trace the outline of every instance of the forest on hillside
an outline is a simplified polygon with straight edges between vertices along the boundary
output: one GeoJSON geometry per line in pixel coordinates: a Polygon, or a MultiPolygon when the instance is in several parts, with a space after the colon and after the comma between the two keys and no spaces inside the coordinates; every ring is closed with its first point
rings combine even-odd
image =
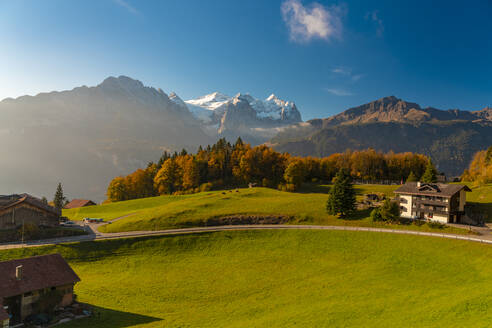
{"type": "Polygon", "coordinates": [[[465,170],[463,175],[462,180],[473,182],[480,184],[492,183],[492,145],[486,150],[480,151],[475,154],[469,168],[465,170]]]}
{"type": "Polygon", "coordinates": [[[139,169],[129,175],[116,177],[110,183],[107,190],[107,200],[112,202],[170,194],[184,194],[229,187],[241,187],[249,184],[289,191],[295,191],[305,182],[330,182],[340,169],[347,170],[353,179],[372,180],[406,180],[408,176],[421,177],[429,160],[425,155],[410,153],[384,153],[369,149],[361,151],[347,151],[321,158],[292,156],[287,153],[280,153],[265,145],[253,147],[245,143],[239,138],[233,145],[222,138],[216,143],[205,148],[200,147],[195,154],[190,154],[185,150],[171,154],[165,151],[157,163],[150,162],[146,168],[139,169]]]}

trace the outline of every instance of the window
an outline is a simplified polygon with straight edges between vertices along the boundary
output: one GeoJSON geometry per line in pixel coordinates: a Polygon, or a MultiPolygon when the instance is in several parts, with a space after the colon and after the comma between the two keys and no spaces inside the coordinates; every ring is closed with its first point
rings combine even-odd
{"type": "Polygon", "coordinates": [[[30,297],[34,294],[31,292],[26,292],[28,293],[24,293],[24,297],[30,297]]]}
{"type": "Polygon", "coordinates": [[[428,218],[433,218],[433,213],[429,213],[428,216],[428,218]]]}

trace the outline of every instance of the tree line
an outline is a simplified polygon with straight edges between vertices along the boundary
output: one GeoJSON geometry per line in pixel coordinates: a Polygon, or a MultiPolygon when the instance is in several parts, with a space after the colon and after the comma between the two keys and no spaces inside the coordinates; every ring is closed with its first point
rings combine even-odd
{"type": "Polygon", "coordinates": [[[321,158],[309,157],[296,157],[286,153],[280,153],[265,145],[253,147],[239,139],[233,145],[224,139],[204,148],[200,146],[196,154],[190,154],[185,150],[171,154],[165,151],[157,163],[151,162],[145,168],[139,169],[129,175],[116,177],[110,183],[107,190],[108,201],[113,202],[169,194],[184,194],[228,187],[246,186],[251,183],[259,186],[275,188],[287,191],[295,191],[305,182],[331,182],[341,168],[354,179],[375,180],[407,180],[408,176],[420,178],[424,173],[428,159],[425,155],[410,153],[382,153],[371,149],[360,151],[348,151],[321,158]]]}
{"type": "Polygon", "coordinates": [[[469,166],[469,168],[465,170],[462,176],[462,180],[466,181],[473,182],[480,184],[492,183],[492,145],[486,150],[480,151],[475,154],[472,161],[469,166]]]}

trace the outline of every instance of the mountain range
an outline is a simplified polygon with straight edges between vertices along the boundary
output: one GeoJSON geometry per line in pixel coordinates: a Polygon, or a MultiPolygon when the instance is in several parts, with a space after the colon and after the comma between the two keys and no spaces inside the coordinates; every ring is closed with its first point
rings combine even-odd
{"type": "Polygon", "coordinates": [[[23,96],[16,99],[8,98],[0,102],[0,136],[3,146],[0,150],[0,194],[6,194],[27,192],[40,196],[51,198],[58,182],[62,182],[69,196],[97,200],[104,199],[107,186],[113,177],[126,174],[159,158],[163,151],[196,150],[198,146],[214,143],[219,137],[226,137],[231,140],[243,135],[244,140],[256,144],[264,142],[274,135],[277,128],[301,121],[300,114],[293,103],[283,101],[273,96],[264,101],[242,94],[230,97],[217,93],[194,100],[184,102],[174,93],[167,94],[160,89],[145,86],[142,82],[124,76],[108,78],[95,87],[81,86],[68,91],[44,93],[33,96],[23,96]]]}
{"type": "Polygon", "coordinates": [[[263,143],[272,137],[278,132],[280,127],[296,123],[302,122],[301,115],[296,106],[293,102],[285,101],[280,99],[273,94],[264,100],[257,99],[248,94],[243,94],[239,93],[233,97],[228,96],[219,92],[215,92],[196,99],[182,101],[174,92],[169,96],[175,103],[182,107],[186,106],[188,109],[202,124],[204,131],[213,137],[220,136],[230,140],[234,140],[240,137],[246,141],[254,144],[263,143]]]}
{"type": "Polygon", "coordinates": [[[356,107],[348,109],[341,113],[325,119],[316,119],[290,126],[284,129],[271,140],[270,144],[278,150],[301,156],[327,156],[336,152],[342,152],[348,149],[357,150],[371,148],[385,152],[389,151],[402,152],[409,151],[423,153],[430,156],[440,171],[453,176],[460,175],[467,166],[475,152],[486,148],[492,144],[492,108],[487,107],[481,110],[473,111],[467,111],[455,109],[447,110],[440,110],[432,107],[422,108],[417,104],[409,102],[390,96],[356,107]]]}
{"type": "Polygon", "coordinates": [[[492,142],[492,108],[475,111],[427,109],[394,97],[386,97],[345,111],[332,117],[304,122],[296,105],[272,95],[263,100],[241,92],[233,97],[217,92],[197,98],[183,101],[175,92],[167,94],[163,90],[145,86],[142,82],[124,76],[108,78],[95,87],[82,86],[66,91],[45,93],[0,101],[0,136],[3,146],[0,150],[0,193],[6,194],[27,192],[51,198],[58,182],[62,182],[69,197],[85,198],[99,201],[103,199],[108,184],[112,178],[146,166],[148,162],[157,160],[163,151],[187,150],[194,151],[198,146],[212,143],[222,136],[233,142],[239,136],[253,144],[268,143],[278,150],[302,156],[324,156],[349,149],[365,149],[370,147],[383,151],[413,151],[430,155],[440,170],[450,175],[460,175],[476,151],[487,148],[492,142]]]}

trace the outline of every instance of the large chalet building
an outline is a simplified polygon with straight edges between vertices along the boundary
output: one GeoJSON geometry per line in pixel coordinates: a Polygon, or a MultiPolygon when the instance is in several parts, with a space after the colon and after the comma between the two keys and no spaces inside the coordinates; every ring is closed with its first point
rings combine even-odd
{"type": "Polygon", "coordinates": [[[425,219],[434,221],[438,221],[442,223],[460,223],[461,219],[465,212],[466,196],[466,192],[471,191],[471,189],[465,185],[454,184],[434,183],[408,182],[394,191],[397,195],[401,211],[401,217],[412,219],[425,219]]]}
{"type": "Polygon", "coordinates": [[[25,194],[4,196],[0,196],[0,229],[12,229],[29,223],[41,226],[55,226],[59,224],[61,214],[61,210],[52,207],[35,197],[25,194]]]}
{"type": "Polygon", "coordinates": [[[37,306],[37,302],[43,302],[43,295],[54,291],[58,293],[60,297],[59,306],[67,306],[72,304],[74,300],[74,295],[73,291],[74,285],[81,280],[59,253],[49,255],[37,256],[29,258],[0,262],[0,328],[13,326],[22,322],[27,316],[37,313],[39,306],[37,306]]]}

